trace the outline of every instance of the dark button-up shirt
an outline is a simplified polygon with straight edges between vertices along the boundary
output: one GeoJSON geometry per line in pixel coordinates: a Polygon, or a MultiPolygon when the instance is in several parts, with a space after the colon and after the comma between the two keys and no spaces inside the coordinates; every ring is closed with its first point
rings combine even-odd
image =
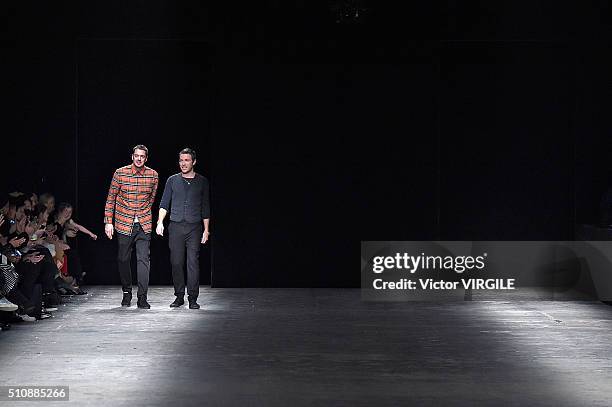
{"type": "Polygon", "coordinates": [[[178,222],[197,223],[210,218],[209,185],[208,179],[201,175],[196,173],[194,178],[184,178],[180,172],[169,177],[166,183],[160,204],[160,207],[170,212],[170,220],[174,222],[178,222]]]}

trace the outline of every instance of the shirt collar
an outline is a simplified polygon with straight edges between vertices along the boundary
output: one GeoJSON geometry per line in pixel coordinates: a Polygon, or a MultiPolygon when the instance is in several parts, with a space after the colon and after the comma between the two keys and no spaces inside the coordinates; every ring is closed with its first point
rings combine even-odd
{"type": "Polygon", "coordinates": [[[138,169],[132,162],[131,169],[132,174],[137,175],[135,174],[142,175],[143,175],[145,170],[145,166],[143,165],[144,166],[140,169],[138,169]]]}

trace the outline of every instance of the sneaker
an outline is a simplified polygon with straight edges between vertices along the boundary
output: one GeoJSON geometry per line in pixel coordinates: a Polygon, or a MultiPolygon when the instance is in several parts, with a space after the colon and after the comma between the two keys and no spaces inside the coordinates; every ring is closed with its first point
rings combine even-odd
{"type": "Polygon", "coordinates": [[[42,310],[44,312],[51,312],[58,311],[58,308],[54,306],[51,306],[47,307],[43,307],[42,310]]]}
{"type": "Polygon", "coordinates": [[[0,311],[4,311],[9,312],[16,311],[18,308],[18,306],[12,303],[5,298],[3,297],[1,298],[0,299],[0,311]]]}
{"type": "Polygon", "coordinates": [[[18,315],[18,316],[21,321],[28,322],[34,322],[36,321],[36,317],[27,315],[28,314],[24,314],[22,315],[18,315]]]}
{"type": "Polygon", "coordinates": [[[52,314],[43,311],[40,315],[34,319],[41,320],[53,317],[52,316],[52,314]]]}

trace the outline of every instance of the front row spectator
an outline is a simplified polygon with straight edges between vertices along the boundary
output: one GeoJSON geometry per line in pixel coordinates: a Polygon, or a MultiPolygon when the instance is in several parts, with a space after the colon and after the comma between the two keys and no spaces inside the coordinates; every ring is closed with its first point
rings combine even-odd
{"type": "MultiPolygon", "coordinates": [[[[0,296],[4,297],[12,303],[18,306],[17,314],[26,320],[43,319],[42,304],[34,304],[31,299],[22,292],[19,286],[19,276],[13,263],[22,261],[26,262],[30,260],[23,258],[19,252],[8,244],[3,247],[0,254],[0,296]]],[[[39,259],[32,259],[35,261],[39,259]]]]}
{"type": "Polygon", "coordinates": [[[0,198],[0,329],[8,329],[9,325],[5,323],[7,314],[22,320],[31,321],[51,317],[50,311],[56,311],[60,299],[58,293],[64,295],[87,294],[79,288],[84,275],[76,245],[76,233],[81,232],[96,240],[96,235],[72,219],[73,208],[70,204],[61,203],[55,208],[55,198],[50,193],[43,194],[39,197],[33,193],[25,194],[16,192],[0,198]]]}
{"type": "Polygon", "coordinates": [[[54,220],[53,226],[55,234],[70,247],[65,252],[68,263],[67,271],[63,272],[71,278],[77,286],[81,284],[85,274],[82,268],[81,258],[76,246],[76,236],[78,232],[86,233],[92,240],[97,240],[97,236],[88,229],[74,221],[72,217],[73,211],[72,205],[63,201],[57,207],[53,216],[54,220]]]}

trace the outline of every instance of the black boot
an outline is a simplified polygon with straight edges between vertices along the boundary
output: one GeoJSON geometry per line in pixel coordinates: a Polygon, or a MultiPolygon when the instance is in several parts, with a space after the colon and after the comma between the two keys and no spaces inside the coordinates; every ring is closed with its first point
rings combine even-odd
{"type": "Polygon", "coordinates": [[[60,303],[60,299],[59,295],[55,292],[49,292],[43,294],[43,301],[47,307],[57,307],[60,303]]]}
{"type": "Polygon", "coordinates": [[[196,298],[190,296],[188,297],[189,305],[189,309],[199,309],[200,307],[200,305],[196,303],[197,297],[194,297],[196,298]]]}
{"type": "Polygon", "coordinates": [[[132,294],[131,292],[123,292],[123,298],[121,304],[121,305],[125,307],[129,307],[131,306],[132,294]]]}
{"type": "Polygon", "coordinates": [[[176,296],[176,298],[173,303],[170,304],[171,309],[172,308],[176,308],[181,306],[184,305],[184,297],[182,296],[176,296]]]}
{"type": "Polygon", "coordinates": [[[137,304],[138,308],[149,309],[150,309],[150,305],[147,301],[147,296],[145,295],[140,295],[142,296],[138,296],[137,304]]]}

